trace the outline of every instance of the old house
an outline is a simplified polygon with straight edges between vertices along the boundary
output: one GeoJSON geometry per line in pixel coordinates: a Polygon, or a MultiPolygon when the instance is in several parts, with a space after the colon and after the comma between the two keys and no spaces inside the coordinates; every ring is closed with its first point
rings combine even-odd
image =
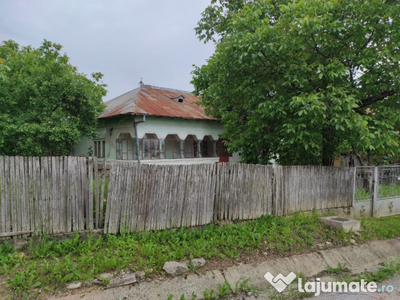
{"type": "Polygon", "coordinates": [[[75,155],[93,155],[99,158],[107,158],[107,160],[126,160],[135,161],[139,160],[144,163],[187,163],[210,162],[219,161],[218,156],[225,152],[225,148],[220,136],[224,130],[222,125],[215,119],[204,114],[204,110],[199,104],[199,99],[191,93],[183,91],[146,85],[142,86],[106,102],[106,109],[98,118],[98,135],[93,141],[85,138],[74,149],[75,155]]]}

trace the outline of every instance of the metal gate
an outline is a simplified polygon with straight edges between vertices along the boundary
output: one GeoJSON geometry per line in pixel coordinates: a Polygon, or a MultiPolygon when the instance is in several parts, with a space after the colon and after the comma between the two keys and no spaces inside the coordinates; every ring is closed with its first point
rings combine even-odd
{"type": "Polygon", "coordinates": [[[355,189],[353,203],[356,217],[371,216],[376,217],[400,214],[400,166],[381,166],[377,167],[371,166],[365,167],[356,167],[355,178],[355,189]]]}

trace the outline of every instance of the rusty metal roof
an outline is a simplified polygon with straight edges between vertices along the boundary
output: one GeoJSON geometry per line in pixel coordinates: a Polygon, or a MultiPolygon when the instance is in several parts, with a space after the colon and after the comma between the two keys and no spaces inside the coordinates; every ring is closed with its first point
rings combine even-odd
{"type": "Polygon", "coordinates": [[[200,99],[188,92],[146,85],[141,87],[133,90],[115,98],[109,101],[105,102],[106,107],[105,111],[97,118],[107,118],[122,115],[145,115],[152,116],[171,117],[189,119],[216,120],[212,117],[205,115],[203,107],[199,105],[200,99]]]}

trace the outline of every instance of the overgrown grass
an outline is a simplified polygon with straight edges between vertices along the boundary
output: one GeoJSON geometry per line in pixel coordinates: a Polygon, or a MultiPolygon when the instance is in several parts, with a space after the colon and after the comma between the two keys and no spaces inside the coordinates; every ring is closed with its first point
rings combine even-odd
{"type": "MultiPolygon", "coordinates": [[[[26,292],[33,296],[38,289],[51,290],[64,287],[67,282],[91,280],[100,273],[124,269],[135,271],[142,270],[147,274],[160,272],[164,263],[171,260],[181,261],[191,258],[222,259],[226,258],[240,262],[255,254],[266,253],[270,255],[285,255],[305,252],[315,249],[316,244],[328,241],[337,246],[349,244],[353,234],[334,230],[318,221],[318,215],[297,214],[290,217],[282,217],[266,216],[256,220],[226,225],[209,225],[202,228],[185,228],[116,235],[109,235],[97,237],[91,236],[83,241],[77,233],[73,238],[60,241],[51,241],[44,237],[37,244],[32,241],[27,251],[19,253],[6,243],[0,249],[0,275],[6,275],[9,287],[15,292],[14,296],[19,296],[26,292]]],[[[373,239],[391,238],[400,235],[400,217],[377,218],[363,219],[361,236],[356,238],[360,242],[373,239]]]]}
{"type": "Polygon", "coordinates": [[[389,216],[391,217],[373,218],[365,218],[361,219],[361,226],[362,230],[360,233],[360,239],[367,241],[375,239],[383,239],[392,238],[400,236],[400,216],[389,216]]]}
{"type": "Polygon", "coordinates": [[[391,197],[400,196],[400,185],[398,184],[381,184],[383,185],[379,185],[378,192],[378,194],[379,198],[384,198],[391,197]]]}
{"type": "MultiPolygon", "coordinates": [[[[380,184],[378,188],[378,197],[380,198],[384,198],[395,197],[400,196],[400,185],[396,184],[380,184]]],[[[355,194],[355,201],[372,200],[372,195],[373,191],[368,191],[363,188],[359,187],[356,187],[355,194]]]]}
{"type": "MultiPolygon", "coordinates": [[[[106,198],[108,194],[109,179],[108,176],[105,176],[104,181],[105,181],[104,186],[104,192],[103,197],[106,198]]],[[[103,178],[99,178],[98,181],[99,195],[101,195],[101,190],[103,178]]],[[[95,179],[93,179],[93,194],[95,194],[95,179]]]]}
{"type": "Polygon", "coordinates": [[[365,190],[365,189],[358,187],[356,187],[355,194],[355,201],[372,200],[372,196],[371,192],[365,190]]]}

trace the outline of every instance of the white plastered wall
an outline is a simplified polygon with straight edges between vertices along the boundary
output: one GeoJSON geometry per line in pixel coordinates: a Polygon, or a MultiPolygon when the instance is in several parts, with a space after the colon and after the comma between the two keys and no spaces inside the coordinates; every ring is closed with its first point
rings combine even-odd
{"type": "Polygon", "coordinates": [[[139,138],[143,138],[146,133],[153,133],[157,135],[159,139],[164,139],[169,134],[176,134],[182,141],[189,135],[194,135],[200,140],[204,138],[204,136],[208,135],[212,136],[214,140],[218,140],[220,135],[223,133],[223,126],[219,123],[215,121],[197,120],[192,120],[172,118],[167,118],[147,117],[145,122],[138,124],[137,130],[139,138]]]}
{"type": "MultiPolygon", "coordinates": [[[[165,139],[169,134],[176,135],[183,141],[188,135],[194,135],[198,140],[202,140],[206,136],[211,136],[216,141],[223,132],[223,126],[219,123],[215,121],[183,119],[160,117],[146,117],[146,121],[137,124],[138,137],[141,139],[147,134],[156,134],[159,139],[165,139]]],[[[106,158],[112,160],[116,158],[116,141],[120,134],[130,133],[133,139],[135,135],[133,123],[135,119],[133,117],[130,122],[123,124],[110,125],[99,129],[99,135],[105,136],[106,145],[105,154],[106,158]]],[[[136,117],[136,121],[142,121],[142,117],[136,117]]]]}

